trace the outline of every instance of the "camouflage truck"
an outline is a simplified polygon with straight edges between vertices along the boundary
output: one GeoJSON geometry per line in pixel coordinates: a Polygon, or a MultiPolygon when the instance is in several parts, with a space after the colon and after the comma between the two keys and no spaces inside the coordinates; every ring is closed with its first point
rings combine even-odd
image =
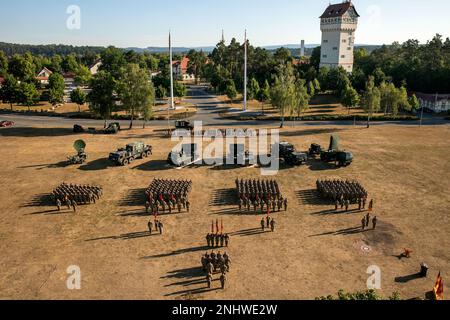
{"type": "Polygon", "coordinates": [[[152,155],[152,147],[142,142],[134,142],[136,143],[129,144],[124,148],[120,148],[115,152],[109,154],[109,160],[113,163],[117,165],[125,166],[132,163],[135,160],[140,158],[143,159],[148,157],[152,155]]]}
{"type": "Polygon", "coordinates": [[[298,152],[293,145],[287,142],[281,142],[278,144],[276,144],[272,146],[272,154],[273,152],[274,148],[278,148],[279,154],[279,158],[281,159],[287,164],[291,166],[299,166],[304,164],[307,162],[308,156],[307,154],[302,152],[298,152]]]}
{"type": "Polygon", "coordinates": [[[333,162],[340,167],[345,167],[350,165],[353,161],[354,157],[351,152],[347,151],[340,150],[339,143],[339,138],[336,134],[330,137],[330,143],[329,147],[327,151],[320,151],[320,157],[321,161],[328,163],[333,162]]]}
{"type": "Polygon", "coordinates": [[[198,152],[198,145],[196,144],[183,144],[180,150],[173,150],[173,151],[169,153],[168,158],[167,160],[168,164],[173,165],[179,167],[181,167],[194,163],[200,159],[198,152]]]}

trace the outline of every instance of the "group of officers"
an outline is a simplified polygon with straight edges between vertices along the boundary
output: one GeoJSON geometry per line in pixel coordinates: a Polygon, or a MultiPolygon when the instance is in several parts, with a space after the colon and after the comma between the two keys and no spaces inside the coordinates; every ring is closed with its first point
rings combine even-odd
{"type": "Polygon", "coordinates": [[[351,204],[358,204],[360,210],[365,209],[367,203],[368,193],[362,186],[359,182],[354,181],[332,180],[317,180],[317,189],[319,193],[322,198],[332,200],[335,204],[335,210],[337,211],[339,207],[343,210],[344,206],[347,212],[351,204]]]}
{"type": "Polygon", "coordinates": [[[239,211],[245,210],[249,211],[253,210],[255,212],[260,209],[262,213],[266,213],[284,210],[287,211],[288,204],[288,200],[282,196],[278,183],[274,180],[257,180],[255,179],[251,180],[235,179],[236,187],[239,198],[239,211]]]}
{"type": "Polygon", "coordinates": [[[207,274],[206,279],[209,288],[211,288],[212,283],[213,279],[213,275],[219,270],[220,270],[221,275],[219,279],[221,283],[221,288],[225,290],[225,286],[227,279],[226,275],[230,270],[231,260],[229,256],[226,252],[222,255],[220,251],[216,254],[214,251],[210,254],[206,253],[201,259],[202,269],[207,274]]]}
{"type": "Polygon", "coordinates": [[[230,237],[228,234],[218,233],[208,233],[206,236],[207,245],[209,248],[220,247],[228,247],[229,245],[230,237]]]}
{"type": "Polygon", "coordinates": [[[93,203],[95,204],[97,200],[99,200],[103,193],[102,187],[87,185],[78,185],[62,183],[62,184],[52,191],[52,197],[57,207],[58,211],[60,211],[62,206],[66,205],[68,209],[73,208],[75,213],[78,204],[89,204],[93,203]]]}
{"type": "Polygon", "coordinates": [[[171,180],[155,179],[146,191],[146,211],[147,213],[151,212],[153,214],[161,212],[166,212],[172,213],[172,211],[178,209],[179,214],[183,210],[190,211],[190,204],[188,196],[192,188],[192,181],[184,180],[171,180]]]}

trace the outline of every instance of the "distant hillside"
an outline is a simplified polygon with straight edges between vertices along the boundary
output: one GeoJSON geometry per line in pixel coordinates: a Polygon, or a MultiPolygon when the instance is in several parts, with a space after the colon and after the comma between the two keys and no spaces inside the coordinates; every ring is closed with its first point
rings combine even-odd
{"type": "MultiPolygon", "coordinates": [[[[82,46],[60,45],[53,44],[47,45],[37,45],[15,44],[0,42],[0,50],[4,51],[9,56],[16,54],[23,54],[30,51],[33,55],[51,56],[57,54],[64,56],[73,53],[78,55],[95,54],[101,53],[106,48],[99,46],[82,46]]],[[[287,48],[291,51],[294,56],[299,56],[300,45],[292,44],[288,44],[286,45],[277,45],[263,46],[264,49],[272,52],[282,47],[287,48]]],[[[168,47],[149,47],[146,48],[130,47],[122,50],[131,50],[136,52],[165,53],[169,51],[168,47]]],[[[187,52],[193,49],[199,51],[201,50],[207,53],[211,53],[215,47],[213,46],[207,46],[203,47],[174,47],[173,52],[178,54],[187,52]]],[[[356,45],[356,48],[365,48],[369,53],[376,49],[382,47],[379,45],[356,45]]],[[[306,48],[305,52],[307,56],[311,55],[313,49],[319,45],[316,44],[306,44],[305,47],[306,48]]]]}
{"type": "Polygon", "coordinates": [[[67,55],[71,53],[74,53],[78,55],[95,54],[102,52],[106,48],[102,47],[78,46],[49,44],[51,45],[37,45],[15,44],[0,42],[0,48],[6,55],[11,56],[15,54],[23,54],[29,52],[35,55],[51,56],[56,54],[61,55],[67,55]]]}

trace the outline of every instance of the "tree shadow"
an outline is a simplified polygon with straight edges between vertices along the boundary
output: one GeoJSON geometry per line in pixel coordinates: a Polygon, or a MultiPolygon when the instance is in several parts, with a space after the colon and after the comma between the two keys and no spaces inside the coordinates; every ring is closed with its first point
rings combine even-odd
{"type": "Polygon", "coordinates": [[[225,189],[219,189],[214,191],[211,199],[209,205],[212,206],[225,206],[236,205],[238,200],[236,194],[236,190],[233,188],[229,188],[225,189]]]}
{"type": "Polygon", "coordinates": [[[97,171],[104,170],[110,167],[110,164],[108,159],[106,158],[101,158],[103,159],[98,159],[90,162],[86,164],[79,167],[78,169],[82,171],[97,171]]]}
{"type": "Polygon", "coordinates": [[[132,168],[134,170],[149,171],[153,171],[170,170],[174,168],[168,164],[167,161],[161,160],[153,160],[148,162],[147,162],[136,166],[132,168]]]}
{"type": "Polygon", "coordinates": [[[14,127],[10,128],[6,128],[5,130],[1,130],[0,133],[1,136],[12,137],[51,137],[64,136],[75,135],[73,129],[67,128],[47,128],[25,127],[14,127]]]}
{"type": "Polygon", "coordinates": [[[414,280],[421,279],[422,277],[420,273],[415,273],[417,274],[413,274],[405,276],[396,277],[395,280],[396,283],[407,283],[414,280]]]}
{"type": "Polygon", "coordinates": [[[190,253],[210,250],[211,249],[207,246],[197,246],[199,247],[194,247],[182,249],[170,252],[171,253],[162,254],[160,254],[144,257],[140,259],[146,260],[153,259],[162,258],[190,253]]]}
{"type": "Polygon", "coordinates": [[[332,205],[331,201],[324,199],[320,198],[318,191],[315,189],[309,189],[307,190],[300,190],[296,192],[296,195],[298,200],[301,205],[314,205],[318,206],[327,205],[332,205]]]}

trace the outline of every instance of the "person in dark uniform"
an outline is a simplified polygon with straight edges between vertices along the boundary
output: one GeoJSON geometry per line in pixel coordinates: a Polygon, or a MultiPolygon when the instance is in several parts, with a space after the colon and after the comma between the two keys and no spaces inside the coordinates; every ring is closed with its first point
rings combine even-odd
{"type": "Polygon", "coordinates": [[[261,220],[261,226],[263,233],[265,230],[265,222],[263,217],[261,220]]]}
{"type": "Polygon", "coordinates": [[[148,223],[148,227],[150,235],[152,235],[153,225],[153,224],[150,220],[148,223]]]}
{"type": "Polygon", "coordinates": [[[375,230],[377,225],[377,222],[378,220],[376,216],[372,219],[373,230],[375,230]]]}

